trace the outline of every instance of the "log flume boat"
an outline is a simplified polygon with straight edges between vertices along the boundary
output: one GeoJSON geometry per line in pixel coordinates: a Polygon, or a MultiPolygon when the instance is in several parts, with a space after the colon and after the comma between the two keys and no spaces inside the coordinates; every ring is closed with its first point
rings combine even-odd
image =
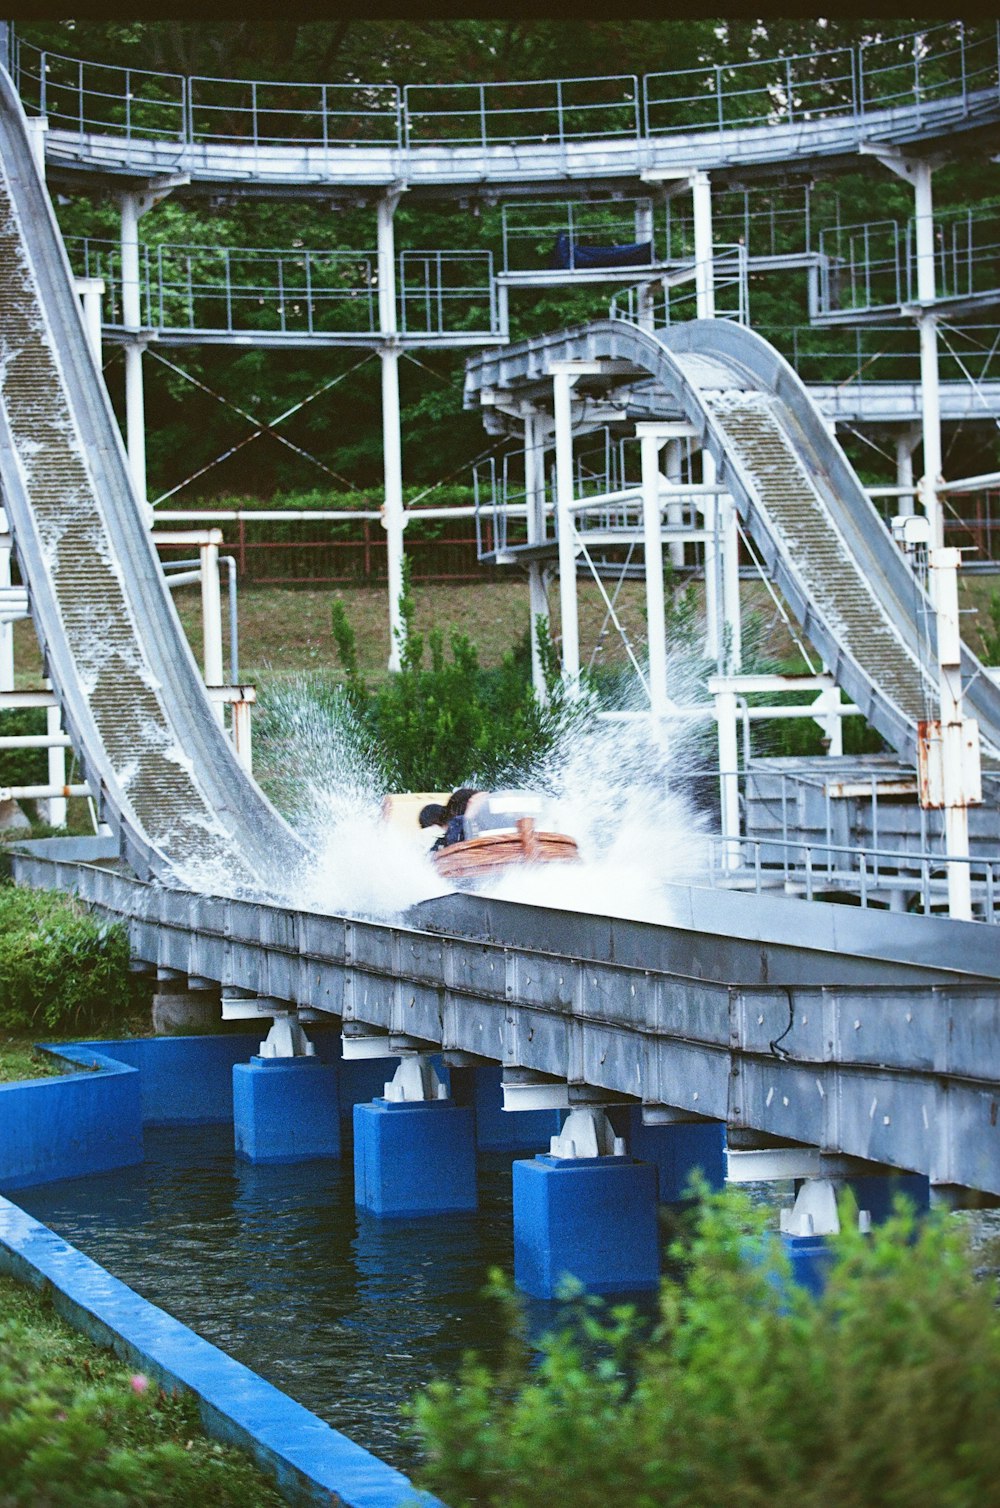
{"type": "MultiPolygon", "coordinates": [[[[462,819],[463,838],[433,849],[429,856],[441,877],[463,888],[498,876],[515,865],[579,862],[579,853],[575,838],[547,827],[546,798],[539,793],[521,790],[506,790],[494,792],[477,792],[471,797],[462,819]]],[[[385,815],[396,825],[419,831],[419,812],[428,802],[446,803],[446,793],[386,797],[385,815]]]]}

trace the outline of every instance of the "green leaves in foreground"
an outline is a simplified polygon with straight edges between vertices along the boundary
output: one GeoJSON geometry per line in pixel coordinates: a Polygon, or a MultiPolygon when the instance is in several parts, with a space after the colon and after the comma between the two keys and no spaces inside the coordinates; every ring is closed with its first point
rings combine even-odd
{"type": "Polygon", "coordinates": [[[567,1501],[579,1508],[810,1508],[979,1508],[1000,1498],[1000,1328],[994,1282],[975,1279],[959,1225],[943,1215],[916,1220],[904,1209],[866,1238],[849,1229],[839,1238],[826,1292],[819,1301],[790,1282],[783,1254],[742,1196],[731,1192],[703,1200],[692,1241],[682,1254],[683,1275],[663,1282],[658,1320],[651,1325],[632,1310],[581,1300],[570,1322],[532,1351],[519,1327],[517,1302],[497,1275],[492,1283],[509,1316],[506,1360],[494,1371],[468,1357],[456,1382],[435,1381],[413,1405],[412,1419],[427,1456],[420,1480],[454,1507],[536,1508],[567,1501]]]}

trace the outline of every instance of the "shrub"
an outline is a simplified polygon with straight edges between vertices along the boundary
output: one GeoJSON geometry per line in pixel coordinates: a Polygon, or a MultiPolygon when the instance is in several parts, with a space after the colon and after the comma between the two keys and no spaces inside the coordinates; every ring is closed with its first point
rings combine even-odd
{"type": "MultiPolygon", "coordinates": [[[[0,749],[0,786],[11,786],[45,784],[48,778],[47,750],[43,749],[0,749]]],[[[43,735],[46,731],[46,713],[44,708],[6,710],[0,718],[0,731],[4,736],[23,735],[43,735]]]]}
{"type": "Polygon", "coordinates": [[[506,1357],[494,1371],[470,1355],[456,1381],[434,1381],[409,1411],[427,1456],[421,1482],[457,1508],[526,1508],[571,1501],[583,1508],[707,1508],[724,1503],[729,1508],[889,1508],[969,1508],[996,1500],[1000,1447],[995,1421],[1000,1401],[1000,1328],[994,1283],[976,1281],[960,1229],[942,1215],[917,1220],[904,1207],[867,1237],[846,1219],[825,1292],[819,1300],[791,1283],[784,1255],[741,1195],[731,1191],[704,1199],[678,1275],[663,1282],[658,1321],[652,1326],[629,1307],[608,1308],[591,1299],[532,1353],[510,1288],[495,1276],[492,1287],[508,1317],[506,1357]]]}
{"type": "Polygon", "coordinates": [[[77,900],[54,892],[38,892],[0,885],[0,1029],[12,1031],[86,1028],[89,1024],[109,1022],[126,1015],[130,1000],[129,949],[126,931],[120,924],[103,922],[90,915],[77,900]]]}
{"type": "Polygon", "coordinates": [[[433,630],[426,639],[413,628],[414,608],[409,579],[409,563],[404,562],[400,672],[372,693],[359,672],[355,638],[339,598],[332,605],[333,634],[346,675],[345,691],[355,713],[381,755],[387,784],[399,790],[437,790],[471,781],[487,786],[517,778],[548,749],[566,714],[551,672],[552,656],[546,639],[542,647],[551,680],[550,704],[542,706],[535,697],[524,645],[508,653],[499,667],[485,671],[479,664],[476,647],[467,635],[453,630],[450,639],[451,660],[447,657],[442,633],[433,630]],[[425,651],[429,651],[430,665],[425,665],[425,651]]]}

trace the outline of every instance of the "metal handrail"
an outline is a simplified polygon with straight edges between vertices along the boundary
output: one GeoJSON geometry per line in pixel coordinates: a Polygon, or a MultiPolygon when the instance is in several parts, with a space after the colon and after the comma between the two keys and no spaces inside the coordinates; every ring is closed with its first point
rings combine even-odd
{"type": "Polygon", "coordinates": [[[490,145],[521,141],[550,142],[562,148],[569,140],[659,136],[671,131],[720,131],[845,116],[859,118],[876,110],[912,108],[963,115],[1000,86],[1000,52],[996,28],[948,21],[897,37],[864,40],[850,47],[659,73],[442,85],[348,84],[227,79],[176,74],[80,60],[14,38],[14,75],[26,107],[79,134],[97,131],[139,139],[164,138],[190,143],[211,141],[334,146],[364,143],[407,148],[438,143],[490,145]],[[619,88],[619,98],[590,98],[601,86],[619,88]],[[448,93],[463,106],[432,107],[448,93]],[[540,101],[524,103],[533,92],[540,101]]]}
{"type": "MultiPolygon", "coordinates": [[[[366,333],[378,332],[376,252],[342,249],[225,247],[179,243],[140,244],[140,294],[144,326],[161,330],[231,332],[254,330],[323,334],[335,329],[366,333]]],[[[468,329],[495,334],[498,320],[492,252],[473,248],[469,251],[405,250],[398,255],[397,301],[402,333],[443,334],[468,329]],[[470,327],[470,317],[482,314],[482,322],[470,327]]],[[[124,328],[121,306],[121,248],[116,241],[85,237],[66,239],[71,263],[87,277],[101,277],[105,282],[103,322],[106,328],[124,328]]]]}
{"type": "Polygon", "coordinates": [[[759,838],[712,835],[708,838],[708,874],[712,884],[731,885],[752,870],[756,894],[762,893],[767,878],[781,878],[785,883],[795,881],[805,884],[806,899],[813,899],[816,888],[827,890],[835,880],[844,888],[844,882],[856,880],[858,897],[863,908],[872,905],[872,889],[916,890],[922,911],[929,915],[934,899],[947,900],[947,865],[967,864],[973,884],[982,887],[983,919],[987,924],[1000,925],[995,903],[1000,895],[1000,856],[993,858],[943,853],[913,853],[870,847],[838,845],[821,840],[809,843],[777,837],[759,838]],[[762,851],[784,851],[784,858],[777,861],[762,860],[762,851]],[[847,862],[838,868],[829,856],[845,855],[847,862]],[[742,858],[744,850],[751,850],[751,861],[744,865],[742,858]],[[789,862],[789,853],[802,855],[799,863],[789,862]],[[735,865],[733,859],[738,852],[741,860],[735,865]]]}

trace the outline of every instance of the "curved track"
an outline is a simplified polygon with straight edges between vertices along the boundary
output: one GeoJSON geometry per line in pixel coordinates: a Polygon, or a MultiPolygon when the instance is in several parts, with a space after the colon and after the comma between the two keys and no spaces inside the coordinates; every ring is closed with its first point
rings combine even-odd
{"type": "Polygon", "coordinates": [[[101,815],[118,834],[122,852],[138,873],[192,885],[268,887],[306,856],[302,845],[241,768],[211,706],[165,585],[149,531],[133,492],[118,427],[91,354],[62,241],[32,154],[23,111],[8,75],[0,74],[0,483],[44,659],[87,782],[100,794],[101,815]]]}
{"type": "MultiPolygon", "coordinates": [[[[467,363],[467,402],[474,402],[480,389],[510,387],[522,380],[536,381],[555,360],[610,361],[631,371],[636,381],[654,379],[644,395],[644,417],[659,404],[666,416],[681,411],[696,429],[736,501],[742,519],[800,624],[838,681],[867,718],[900,753],[915,763],[918,720],[937,717],[936,635],[931,605],[894,543],[797,374],[765,340],[731,321],[693,321],[653,336],[624,321],[608,320],[484,353],[467,363]]],[[[1000,755],[1000,692],[968,649],[962,651],[968,713],[978,718],[985,754],[1000,755]]]]}

